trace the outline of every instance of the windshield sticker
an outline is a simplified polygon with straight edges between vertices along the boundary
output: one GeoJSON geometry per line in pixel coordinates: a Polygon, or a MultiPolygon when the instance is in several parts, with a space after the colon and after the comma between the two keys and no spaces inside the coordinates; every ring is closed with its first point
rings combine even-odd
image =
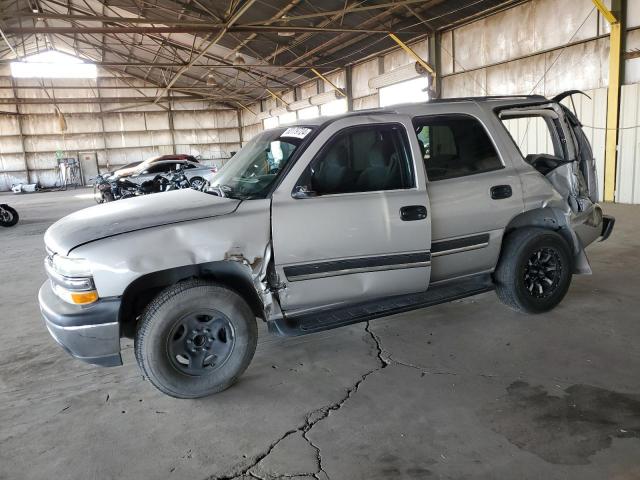
{"type": "Polygon", "coordinates": [[[302,139],[306,137],[311,131],[311,128],[295,127],[290,127],[285,130],[281,136],[282,137],[292,137],[302,139]]]}

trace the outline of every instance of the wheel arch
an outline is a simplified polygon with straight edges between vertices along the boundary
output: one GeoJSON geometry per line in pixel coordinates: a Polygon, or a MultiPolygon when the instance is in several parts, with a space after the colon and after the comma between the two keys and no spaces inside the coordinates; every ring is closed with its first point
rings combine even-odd
{"type": "Polygon", "coordinates": [[[226,260],[193,265],[188,265],[150,273],[139,277],[129,284],[123,293],[119,315],[121,335],[133,339],[137,319],[144,309],[155,296],[165,288],[185,280],[196,278],[212,280],[234,290],[246,300],[256,317],[265,318],[263,302],[253,283],[251,275],[247,270],[246,266],[239,262],[226,260]]]}
{"type": "Polygon", "coordinates": [[[543,207],[526,211],[514,216],[506,226],[502,240],[500,255],[501,257],[507,237],[515,230],[525,228],[540,228],[554,231],[560,235],[567,243],[573,255],[574,263],[573,267],[576,274],[588,274],[592,272],[582,244],[579,238],[571,226],[567,215],[561,209],[550,207],[543,207]]]}

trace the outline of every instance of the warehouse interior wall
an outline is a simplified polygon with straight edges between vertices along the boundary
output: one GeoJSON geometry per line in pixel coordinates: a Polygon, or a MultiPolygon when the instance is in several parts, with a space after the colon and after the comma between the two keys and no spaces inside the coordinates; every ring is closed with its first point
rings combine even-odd
{"type": "MultiPolygon", "coordinates": [[[[0,114],[0,190],[26,178],[25,168],[29,168],[29,180],[51,185],[55,169],[54,153],[58,148],[67,151],[96,150],[101,168],[142,159],[153,154],[171,153],[174,144],[178,153],[200,154],[209,161],[226,158],[263,129],[303,119],[381,106],[381,90],[385,106],[393,103],[383,89],[391,91],[390,84],[378,85],[382,77],[409,70],[416,60],[401,49],[397,48],[326,74],[326,79],[316,78],[288,91],[277,92],[262,100],[242,106],[238,111],[174,99],[170,113],[156,105],[147,105],[117,113],[107,112],[119,105],[62,105],[68,128],[66,132],[55,131],[59,122],[52,106],[20,105],[21,116],[0,114]],[[169,115],[173,115],[174,133],[170,132],[169,115]]],[[[609,59],[609,26],[590,0],[530,0],[514,7],[440,33],[440,84],[442,97],[537,94],[549,97],[569,89],[583,89],[590,97],[574,97],[573,103],[592,143],[601,179],[603,168],[609,59]]],[[[640,56],[627,55],[622,100],[620,147],[617,169],[616,202],[640,203],[640,166],[637,159],[640,56]]],[[[628,1],[626,52],[640,51],[640,2],[628,1]]],[[[425,35],[409,45],[425,61],[430,62],[429,36],[425,35]]],[[[427,77],[416,74],[399,80],[429,86],[427,77]]],[[[116,82],[120,80],[106,76],[102,82],[116,82]]],[[[0,72],[0,82],[7,82],[6,73],[0,72]]],[[[0,90],[0,95],[11,95],[11,90],[0,90]]],[[[55,90],[56,99],[66,93],[55,90]]],[[[89,87],[84,94],[95,95],[89,87]]],[[[540,141],[532,137],[528,142],[540,141]]],[[[535,135],[535,129],[526,135],[535,135]]]]}
{"type": "Polygon", "coordinates": [[[98,171],[107,171],[119,166],[159,155],[177,153],[198,156],[204,164],[220,164],[241,147],[239,118],[237,110],[218,106],[177,95],[172,97],[172,101],[154,104],[145,99],[138,105],[118,102],[118,97],[129,98],[142,95],[135,87],[142,87],[146,83],[136,78],[118,78],[99,68],[98,79],[15,79],[10,76],[9,65],[0,65],[0,191],[9,190],[12,185],[37,183],[42,187],[58,187],[61,182],[57,156],[68,158],[95,157],[98,171]],[[14,92],[27,100],[17,105],[14,92]],[[85,86],[78,89],[70,86],[85,86]]]}
{"type": "MultiPolygon", "coordinates": [[[[539,94],[550,97],[567,90],[582,89],[588,96],[576,96],[563,102],[568,106],[575,109],[592,144],[601,187],[603,183],[609,56],[609,25],[590,0],[531,0],[517,6],[441,33],[440,52],[441,96],[445,98],[470,96],[539,94]]],[[[620,203],[640,203],[640,162],[637,158],[640,118],[640,55],[625,59],[625,75],[622,89],[620,146],[617,166],[618,186],[615,197],[620,203]]],[[[352,97],[353,110],[381,107],[380,88],[371,88],[371,79],[401,68],[415,60],[399,48],[376,57],[365,60],[350,66],[352,83],[348,88],[352,97]]],[[[258,103],[251,105],[257,115],[243,113],[244,142],[264,128],[264,124],[274,125],[268,111],[284,105],[271,98],[266,107],[258,103]]],[[[630,0],[627,4],[626,52],[640,51],[640,2],[630,0]]],[[[318,87],[331,88],[319,79],[299,89],[297,101],[318,94],[318,87]]],[[[513,126],[527,134],[523,141],[535,144],[545,141],[534,128],[528,132],[525,125],[513,126]]],[[[429,61],[428,38],[410,45],[424,60],[429,61]]],[[[337,71],[334,78],[344,78],[337,71]]]]}

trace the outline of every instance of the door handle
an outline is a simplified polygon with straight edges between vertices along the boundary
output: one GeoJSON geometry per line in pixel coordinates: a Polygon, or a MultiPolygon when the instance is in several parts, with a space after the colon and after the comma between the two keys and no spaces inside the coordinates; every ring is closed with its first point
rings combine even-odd
{"type": "Polygon", "coordinates": [[[413,205],[401,207],[400,211],[401,221],[412,221],[425,219],[427,216],[427,207],[420,205],[413,205]]]}
{"type": "Polygon", "coordinates": [[[512,189],[510,185],[499,185],[491,187],[490,192],[491,198],[495,200],[500,199],[504,199],[508,198],[512,196],[512,189]]]}

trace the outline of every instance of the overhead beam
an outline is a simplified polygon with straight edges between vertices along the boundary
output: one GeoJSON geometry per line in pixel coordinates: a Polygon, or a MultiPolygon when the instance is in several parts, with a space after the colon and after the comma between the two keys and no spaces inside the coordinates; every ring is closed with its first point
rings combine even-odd
{"type": "Polygon", "coordinates": [[[145,24],[150,25],[182,26],[187,27],[198,27],[221,28],[224,24],[213,22],[178,20],[163,18],[122,17],[114,16],[62,14],[44,13],[23,13],[13,18],[23,18],[41,20],[62,20],[72,22],[88,22],[111,23],[145,24]]]}
{"type": "MultiPolygon", "coordinates": [[[[114,103],[155,103],[157,97],[140,97],[98,97],[89,98],[85,97],[79,98],[58,98],[54,99],[46,98],[0,98],[0,104],[16,104],[20,105],[37,104],[83,104],[114,103]]],[[[212,97],[208,98],[180,97],[172,97],[176,101],[223,101],[224,97],[217,99],[212,97]]],[[[165,103],[170,100],[166,97],[157,101],[165,103]]]]}
{"type": "MultiPolygon", "coordinates": [[[[299,20],[304,20],[322,17],[329,17],[337,15],[341,16],[348,14],[380,9],[395,8],[399,6],[415,4],[421,4],[425,3],[425,0],[401,0],[401,1],[382,3],[374,5],[362,6],[356,6],[360,3],[356,3],[343,9],[338,10],[324,11],[308,14],[289,16],[272,20],[275,22],[287,22],[287,23],[299,20]]],[[[253,23],[253,22],[246,25],[258,25],[261,23],[253,23]]]]}
{"type": "Polygon", "coordinates": [[[231,16],[223,28],[219,32],[192,60],[189,64],[181,68],[168,83],[164,91],[157,96],[156,100],[158,100],[171,89],[177,80],[203,57],[213,45],[217,44],[227,32],[229,27],[233,26],[240,18],[255,2],[255,0],[246,0],[244,4],[231,16]]]}
{"type": "MultiPolygon", "coordinates": [[[[265,69],[276,69],[291,70],[315,68],[309,65],[289,65],[285,66],[272,64],[244,64],[240,66],[227,63],[197,63],[191,66],[197,67],[216,68],[238,69],[238,67],[244,68],[265,69]]],[[[153,67],[157,68],[176,67],[182,67],[189,64],[185,62],[147,62],[133,61],[129,62],[125,61],[89,61],[96,66],[109,67],[123,66],[134,67],[153,67]]],[[[9,64],[16,61],[16,59],[0,59],[0,65],[5,64],[9,64]]],[[[323,68],[338,68],[338,66],[328,65],[323,64],[323,68]]],[[[84,40],[78,39],[79,43],[84,40]]]]}
{"type": "MultiPolygon", "coordinates": [[[[90,33],[99,34],[157,34],[180,33],[213,33],[219,31],[222,27],[208,26],[194,26],[188,27],[180,26],[89,26],[38,26],[8,27],[3,31],[7,34],[17,35],[28,34],[86,34],[90,33]]],[[[256,25],[240,26],[228,27],[223,32],[264,33],[307,33],[311,32],[320,33],[352,33],[389,34],[387,30],[328,27],[280,26],[260,26],[256,25]]],[[[114,19],[114,23],[119,21],[114,19]]]]}

